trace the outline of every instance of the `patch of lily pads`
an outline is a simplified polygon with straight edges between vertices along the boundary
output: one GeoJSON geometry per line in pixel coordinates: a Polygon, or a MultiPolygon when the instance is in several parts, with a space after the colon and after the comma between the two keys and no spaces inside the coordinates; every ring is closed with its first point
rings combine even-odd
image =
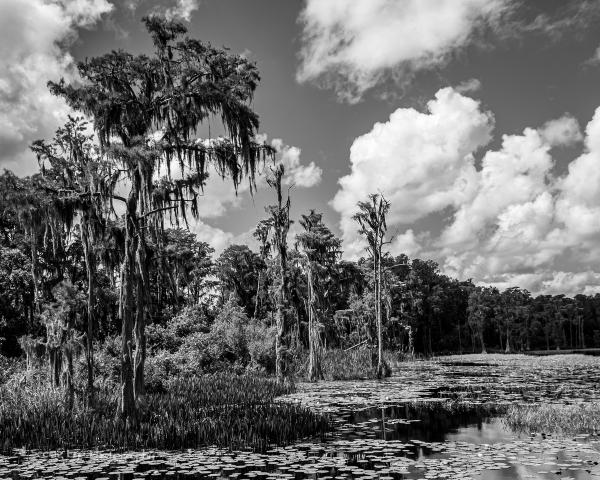
{"type": "Polygon", "coordinates": [[[453,441],[439,442],[426,442],[415,440],[407,442],[366,439],[353,441],[340,439],[319,444],[303,443],[271,450],[265,454],[211,448],[181,452],[92,453],[82,452],[63,454],[59,452],[25,454],[18,456],[0,458],[0,478],[155,479],[161,478],[184,479],[286,480],[299,479],[369,479],[396,480],[407,478],[446,479],[475,479],[486,473],[501,471],[508,475],[501,478],[580,478],[600,475],[598,446],[600,442],[581,438],[565,439],[545,438],[513,441],[508,443],[480,444],[453,441]]]}

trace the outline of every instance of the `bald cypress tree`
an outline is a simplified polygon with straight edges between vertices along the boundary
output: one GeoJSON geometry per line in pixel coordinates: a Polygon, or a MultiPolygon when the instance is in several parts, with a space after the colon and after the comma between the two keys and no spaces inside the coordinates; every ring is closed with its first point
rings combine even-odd
{"type": "Polygon", "coordinates": [[[341,253],[341,242],[322,221],[322,214],[312,211],[307,215],[302,215],[300,223],[304,230],[296,236],[296,242],[304,257],[304,268],[307,280],[307,306],[309,321],[308,329],[309,341],[309,369],[308,376],[310,381],[324,379],[321,364],[322,352],[321,335],[322,323],[326,307],[326,299],[329,295],[328,287],[332,282],[332,274],[334,266],[341,253]]]}
{"type": "Polygon", "coordinates": [[[219,175],[230,177],[235,188],[248,176],[252,187],[257,165],[272,149],[255,141],[259,121],[250,104],[260,78],[256,66],[246,59],[188,37],[184,24],[155,16],[143,19],[155,49],[151,55],[135,55],[122,51],[116,51],[78,63],[78,70],[83,82],[68,84],[64,81],[48,84],[54,94],[64,97],[70,106],[90,117],[99,141],[101,155],[111,162],[113,175],[128,190],[123,199],[113,195],[105,197],[107,202],[122,201],[125,214],[125,238],[120,273],[120,318],[122,323],[121,398],[120,410],[123,417],[135,419],[137,407],[144,394],[145,326],[149,306],[148,239],[160,243],[166,217],[176,224],[198,214],[198,194],[206,181],[208,165],[212,164],[219,175]],[[219,118],[225,135],[216,139],[199,139],[196,134],[203,123],[219,118]]]}
{"type": "Polygon", "coordinates": [[[375,305],[375,315],[377,324],[378,340],[378,356],[377,375],[379,378],[389,375],[389,366],[387,366],[383,358],[382,310],[382,266],[383,246],[390,242],[385,240],[387,229],[386,217],[391,204],[381,194],[370,194],[367,201],[358,202],[358,212],[352,217],[359,225],[359,233],[364,236],[367,241],[367,249],[373,261],[373,269],[375,305]]]}
{"type": "Polygon", "coordinates": [[[59,128],[51,141],[37,140],[30,148],[36,154],[45,183],[45,189],[54,195],[53,210],[46,212],[61,222],[67,232],[73,223],[79,219],[79,230],[87,276],[87,327],[86,338],[87,388],[88,404],[94,404],[94,374],[93,345],[96,302],[96,256],[94,244],[102,240],[105,227],[105,220],[111,212],[105,211],[105,199],[113,199],[116,178],[113,174],[111,164],[100,157],[92,136],[86,133],[88,125],[82,118],[70,117],[64,126],[59,128]]]}

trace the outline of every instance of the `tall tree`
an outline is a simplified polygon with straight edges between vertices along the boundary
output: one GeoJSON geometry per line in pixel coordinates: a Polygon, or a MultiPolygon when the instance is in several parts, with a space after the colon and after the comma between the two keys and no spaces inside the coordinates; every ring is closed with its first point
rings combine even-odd
{"type": "Polygon", "coordinates": [[[93,245],[102,237],[104,217],[101,197],[111,195],[115,187],[111,168],[109,164],[100,158],[92,136],[85,133],[89,124],[82,119],[70,117],[65,125],[57,130],[52,141],[48,142],[41,140],[34,142],[31,148],[38,158],[43,177],[48,181],[46,188],[52,191],[56,197],[54,214],[68,229],[78,215],[79,223],[79,230],[87,276],[87,323],[86,346],[87,374],[87,391],[89,405],[94,403],[94,378],[93,345],[96,304],[96,256],[93,245]]]}
{"type": "MultiPolygon", "coordinates": [[[[133,55],[123,51],[116,51],[78,63],[78,69],[83,82],[68,85],[64,80],[48,84],[54,94],[64,97],[70,106],[92,118],[102,154],[112,162],[115,179],[124,180],[129,192],[123,200],[125,210],[125,235],[120,283],[121,349],[121,415],[135,420],[138,404],[144,395],[145,327],[149,303],[148,238],[159,243],[166,214],[172,222],[187,221],[187,211],[198,216],[197,197],[207,178],[207,167],[210,162],[221,176],[230,176],[235,187],[247,176],[252,186],[257,163],[272,149],[256,142],[255,135],[258,125],[258,117],[249,106],[260,77],[256,66],[244,58],[210,46],[188,37],[183,24],[156,16],[143,18],[155,48],[153,55],[133,55]],[[226,136],[215,139],[201,140],[195,137],[198,128],[207,120],[219,116],[226,136]],[[174,161],[178,168],[172,169],[174,161]]],[[[112,195],[107,201],[111,208],[116,195],[112,195]]]]}
{"type": "Polygon", "coordinates": [[[386,217],[391,204],[381,194],[370,194],[368,201],[362,201],[358,203],[358,212],[352,217],[360,226],[359,233],[363,235],[367,241],[367,249],[370,254],[373,261],[375,304],[375,315],[377,324],[378,336],[378,356],[377,375],[379,378],[389,375],[389,367],[385,363],[383,356],[382,311],[382,295],[381,290],[382,266],[382,256],[383,246],[390,242],[385,240],[387,230],[386,217]]]}
{"type": "Polygon", "coordinates": [[[230,245],[221,254],[215,263],[215,272],[221,284],[222,290],[222,299],[224,304],[227,301],[232,293],[236,295],[237,301],[245,310],[247,315],[251,315],[254,309],[254,301],[255,287],[259,273],[264,268],[262,259],[246,245],[230,245]]]}
{"type": "Polygon", "coordinates": [[[273,243],[278,252],[279,274],[279,281],[276,299],[276,375],[279,382],[283,382],[284,378],[287,374],[285,362],[286,348],[284,344],[288,321],[287,320],[289,295],[288,288],[288,255],[287,236],[291,225],[290,214],[290,208],[291,202],[289,193],[284,201],[282,190],[282,183],[285,172],[284,166],[280,163],[275,167],[267,178],[268,185],[275,190],[278,204],[269,206],[265,209],[270,216],[273,233],[273,243]]]}
{"type": "Polygon", "coordinates": [[[476,334],[480,343],[481,349],[481,353],[487,353],[484,337],[484,333],[489,321],[495,310],[497,301],[500,293],[493,287],[476,287],[469,293],[467,312],[468,315],[467,320],[472,329],[476,334]]]}
{"type": "MultiPolygon", "coordinates": [[[[271,251],[270,232],[273,225],[273,218],[259,221],[253,235],[259,243],[259,254],[262,260],[266,263],[270,255],[271,251]]],[[[263,297],[263,292],[265,289],[263,278],[265,272],[262,268],[258,274],[254,314],[254,318],[259,318],[260,309],[263,297]]]]}
{"type": "Polygon", "coordinates": [[[305,267],[308,291],[309,341],[309,380],[314,381],[323,378],[321,365],[322,347],[320,337],[320,326],[323,319],[329,294],[333,287],[332,276],[337,258],[341,253],[341,242],[322,221],[322,215],[311,210],[309,215],[302,215],[300,222],[305,231],[297,235],[296,240],[305,257],[305,267]]]}

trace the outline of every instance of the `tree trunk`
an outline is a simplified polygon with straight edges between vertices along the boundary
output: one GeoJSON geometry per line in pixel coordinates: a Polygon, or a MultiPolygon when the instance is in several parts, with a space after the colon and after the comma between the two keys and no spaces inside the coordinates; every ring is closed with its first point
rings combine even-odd
{"type": "Polygon", "coordinates": [[[481,353],[483,354],[487,354],[487,352],[484,341],[483,330],[484,329],[480,328],[478,329],[480,344],[481,342],[481,353]]]}
{"type": "Polygon", "coordinates": [[[385,364],[383,356],[383,346],[382,323],[381,289],[381,247],[379,247],[376,258],[376,302],[377,306],[376,310],[378,335],[378,354],[377,377],[380,378],[387,376],[387,367],[385,364]]]}
{"type": "Polygon", "coordinates": [[[73,407],[74,399],[73,372],[74,372],[73,363],[72,338],[62,354],[62,380],[67,407],[70,411],[73,407]]]}
{"type": "Polygon", "coordinates": [[[511,352],[510,341],[510,330],[507,322],[506,333],[506,340],[505,353],[509,353],[511,352]]]}
{"type": "Polygon", "coordinates": [[[261,285],[262,271],[259,271],[258,275],[257,284],[256,294],[255,303],[254,313],[253,317],[256,319],[258,318],[259,308],[259,304],[261,285]]]}
{"type": "Polygon", "coordinates": [[[96,277],[95,279],[96,266],[95,257],[90,244],[88,218],[84,215],[81,225],[81,237],[83,248],[86,267],[87,279],[88,286],[87,291],[87,327],[86,350],[87,376],[87,393],[88,405],[94,405],[94,370],[93,347],[93,331],[94,319],[95,297],[95,287],[96,277]]]}
{"type": "Polygon", "coordinates": [[[136,288],[136,296],[137,306],[135,320],[135,342],[136,348],[134,362],[134,395],[136,402],[139,402],[145,393],[144,380],[144,370],[146,354],[145,319],[149,301],[147,293],[149,292],[149,279],[146,255],[146,245],[143,237],[141,233],[137,247],[137,253],[136,257],[137,263],[136,288]]]}
{"type": "Polygon", "coordinates": [[[51,386],[56,388],[56,387],[60,386],[61,372],[61,367],[62,361],[60,349],[59,347],[49,347],[49,356],[50,376],[51,386]]]}
{"type": "Polygon", "coordinates": [[[314,289],[314,282],[312,274],[312,268],[309,262],[307,273],[307,278],[309,298],[309,306],[308,310],[309,316],[309,369],[308,376],[310,381],[316,381],[324,378],[321,365],[321,357],[319,336],[318,327],[316,320],[315,296],[314,289]]]}
{"type": "Polygon", "coordinates": [[[120,412],[123,417],[135,420],[136,414],[136,408],[133,379],[132,338],[134,320],[133,307],[133,291],[135,279],[135,253],[137,249],[137,240],[134,222],[136,207],[137,193],[133,187],[128,200],[128,210],[126,217],[125,256],[121,271],[120,306],[120,315],[122,323],[121,339],[122,343],[121,372],[121,393],[120,412]]]}
{"type": "Polygon", "coordinates": [[[274,223],[276,243],[279,251],[280,275],[280,285],[277,300],[276,337],[276,378],[279,383],[283,383],[284,379],[287,375],[286,367],[284,337],[286,332],[286,311],[288,298],[287,285],[287,234],[290,224],[289,216],[290,206],[290,199],[288,194],[287,202],[284,207],[281,186],[282,178],[284,171],[282,167],[276,171],[276,177],[275,186],[278,200],[277,215],[274,223]]]}
{"type": "MultiPolygon", "coordinates": [[[[285,299],[283,283],[282,284],[279,289],[276,320],[276,377],[278,382],[283,383],[285,374],[284,353],[284,343],[285,321],[285,314],[284,309],[285,299]]],[[[281,282],[283,282],[283,278],[281,278],[281,282]]]]}
{"type": "MultiPolygon", "coordinates": [[[[34,300],[34,304],[38,314],[41,314],[42,308],[42,294],[40,286],[38,271],[37,239],[36,238],[35,231],[32,227],[30,234],[30,240],[31,256],[32,260],[31,269],[33,285],[34,300]]],[[[33,329],[33,322],[30,326],[31,329],[33,329]]],[[[33,315],[31,318],[33,319],[33,315]]]]}

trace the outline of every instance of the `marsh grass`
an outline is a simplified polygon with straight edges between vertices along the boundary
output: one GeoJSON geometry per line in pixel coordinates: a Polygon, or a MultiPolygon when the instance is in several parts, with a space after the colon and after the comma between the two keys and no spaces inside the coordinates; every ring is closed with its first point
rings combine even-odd
{"type": "MultiPolygon", "coordinates": [[[[329,381],[342,380],[363,380],[376,378],[376,365],[377,361],[376,354],[376,350],[372,350],[368,348],[358,348],[350,350],[334,349],[324,350],[322,358],[322,368],[324,379],[329,381]]],[[[303,379],[307,378],[308,354],[304,351],[300,351],[297,355],[294,368],[296,377],[303,379]]],[[[398,355],[392,352],[384,351],[384,358],[387,365],[393,368],[397,368],[403,359],[398,355]]]]}
{"type": "Polygon", "coordinates": [[[117,389],[102,389],[94,409],[89,409],[82,403],[76,402],[73,408],[68,410],[61,391],[34,383],[15,388],[0,388],[0,450],[7,451],[19,447],[46,450],[69,448],[134,449],[174,449],[193,448],[210,445],[234,449],[266,450],[270,445],[286,445],[300,438],[323,435],[330,429],[326,418],[298,405],[274,401],[275,397],[293,391],[293,387],[278,385],[274,380],[248,375],[212,375],[172,381],[165,392],[147,394],[136,425],[125,422],[114,413],[118,411],[117,389]]]}
{"type": "Polygon", "coordinates": [[[346,351],[338,349],[325,351],[322,362],[323,373],[326,380],[349,380],[375,378],[376,374],[376,368],[372,365],[371,352],[369,349],[357,349],[346,351]]]}
{"type": "Polygon", "coordinates": [[[568,405],[553,404],[529,405],[514,405],[509,408],[504,419],[508,426],[516,431],[532,433],[575,435],[579,434],[597,434],[600,430],[600,403],[583,403],[568,405]]]}

